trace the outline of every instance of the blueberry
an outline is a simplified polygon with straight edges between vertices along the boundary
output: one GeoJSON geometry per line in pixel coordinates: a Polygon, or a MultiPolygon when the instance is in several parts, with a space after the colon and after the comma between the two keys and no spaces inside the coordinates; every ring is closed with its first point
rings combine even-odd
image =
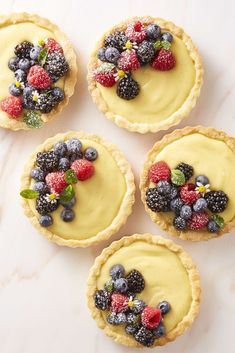
{"type": "Polygon", "coordinates": [[[82,144],[79,139],[75,138],[73,138],[67,141],[67,148],[70,155],[77,154],[81,151],[82,145],[82,144]]]}
{"type": "Polygon", "coordinates": [[[171,191],[170,189],[169,197],[171,200],[175,199],[178,195],[178,191],[177,187],[173,186],[171,186],[171,191]]]}
{"type": "Polygon", "coordinates": [[[219,227],[215,221],[214,220],[210,220],[207,225],[207,228],[209,232],[214,233],[219,231],[219,227]]]}
{"type": "Polygon", "coordinates": [[[172,33],[166,32],[162,34],[161,39],[163,41],[167,41],[171,43],[173,42],[173,36],[170,34],[172,33]]]}
{"type": "Polygon", "coordinates": [[[75,205],[76,201],[76,197],[74,197],[71,201],[67,202],[67,203],[59,201],[61,202],[59,203],[67,209],[70,209],[75,205]]]}
{"type": "Polygon", "coordinates": [[[15,77],[17,81],[24,81],[26,80],[26,76],[27,76],[25,72],[21,69],[19,69],[15,71],[15,77]]]}
{"type": "Polygon", "coordinates": [[[33,189],[38,192],[42,194],[47,193],[49,191],[47,186],[45,182],[41,181],[36,182],[33,186],[33,189]]]}
{"type": "Polygon", "coordinates": [[[67,151],[67,144],[63,141],[58,141],[58,142],[54,144],[54,152],[57,156],[64,157],[66,155],[67,151]]]}
{"type": "Polygon", "coordinates": [[[62,171],[67,171],[70,167],[70,163],[69,159],[68,159],[64,157],[62,158],[60,158],[59,162],[58,169],[62,171]]]}
{"type": "Polygon", "coordinates": [[[59,87],[54,87],[52,91],[52,95],[55,97],[57,102],[63,101],[65,96],[64,93],[64,91],[59,87]]]}
{"type": "Polygon", "coordinates": [[[9,69],[13,71],[16,71],[19,67],[18,68],[19,58],[17,57],[13,57],[9,60],[8,65],[9,69]]]}
{"type": "Polygon", "coordinates": [[[60,215],[61,219],[65,222],[70,222],[74,219],[75,215],[74,211],[72,209],[68,209],[66,208],[64,209],[63,209],[60,215]]]}
{"type": "Polygon", "coordinates": [[[171,190],[171,186],[170,183],[165,180],[161,180],[163,181],[159,181],[157,185],[157,191],[160,193],[158,194],[164,195],[169,194],[171,190]]]}
{"type": "Polygon", "coordinates": [[[51,216],[47,214],[48,215],[44,215],[40,216],[39,221],[39,222],[42,227],[48,227],[52,225],[53,221],[52,217],[51,216]]]}
{"type": "Polygon", "coordinates": [[[26,71],[30,68],[31,64],[29,59],[25,58],[21,58],[23,59],[20,59],[19,64],[18,63],[19,69],[20,69],[24,71],[26,71]]]}
{"type": "Polygon", "coordinates": [[[155,338],[158,338],[164,335],[165,335],[166,331],[164,326],[161,322],[157,327],[158,328],[156,328],[152,331],[155,338]]]}
{"type": "Polygon", "coordinates": [[[177,214],[179,214],[181,209],[183,205],[183,201],[179,198],[177,198],[175,199],[170,202],[170,206],[171,210],[177,214]]]}
{"type": "Polygon", "coordinates": [[[84,155],[85,159],[90,160],[88,161],[93,161],[97,159],[98,155],[98,153],[96,149],[92,147],[89,147],[85,150],[84,155]]]}
{"type": "Polygon", "coordinates": [[[195,179],[197,184],[197,182],[198,182],[204,185],[205,185],[209,184],[209,180],[206,176],[202,175],[197,176],[195,179]]]}
{"type": "Polygon", "coordinates": [[[170,311],[171,307],[169,303],[170,302],[165,301],[161,301],[158,305],[159,306],[157,306],[159,310],[160,308],[161,313],[164,315],[168,313],[170,311]]]}
{"type": "Polygon", "coordinates": [[[161,30],[159,26],[155,24],[151,24],[147,26],[146,31],[148,38],[156,40],[159,38],[160,38],[161,32],[161,30]]]}
{"type": "Polygon", "coordinates": [[[115,291],[122,293],[125,293],[127,291],[128,287],[128,283],[126,279],[124,278],[120,278],[116,279],[114,283],[114,287],[115,291]]]}
{"type": "Polygon", "coordinates": [[[98,51],[97,58],[98,56],[98,59],[105,62],[106,60],[105,53],[106,49],[104,48],[100,48],[98,51]]]}
{"type": "Polygon", "coordinates": [[[9,87],[9,91],[11,95],[15,96],[19,96],[21,95],[23,91],[21,87],[17,87],[15,84],[11,84],[9,87]]]}
{"type": "Polygon", "coordinates": [[[42,48],[41,47],[36,45],[36,46],[33,47],[30,51],[30,58],[33,60],[37,60],[38,56],[39,55],[42,48]]]}
{"type": "Polygon", "coordinates": [[[45,173],[39,168],[34,168],[33,170],[32,168],[30,175],[34,180],[39,181],[44,181],[45,177],[45,173]]]}
{"type": "Polygon", "coordinates": [[[204,198],[200,198],[194,203],[193,208],[193,209],[195,212],[199,212],[204,211],[207,207],[207,202],[204,198]]]}
{"type": "Polygon", "coordinates": [[[124,267],[120,264],[119,264],[112,266],[109,272],[111,277],[115,280],[119,278],[124,277],[125,271],[124,267]]]}
{"type": "Polygon", "coordinates": [[[109,61],[111,63],[116,63],[120,55],[119,51],[117,51],[119,50],[113,47],[110,47],[105,50],[105,56],[108,62],[109,61]]]}
{"type": "Polygon", "coordinates": [[[146,308],[146,305],[144,301],[140,299],[134,299],[134,307],[133,305],[130,309],[133,313],[138,314],[140,314],[143,310],[145,306],[146,308]]]}
{"type": "Polygon", "coordinates": [[[174,227],[178,230],[182,230],[186,229],[187,225],[187,224],[186,220],[179,216],[177,217],[175,217],[173,221],[173,223],[174,227]]]}
{"type": "Polygon", "coordinates": [[[187,205],[183,205],[180,211],[180,217],[187,220],[188,219],[191,217],[192,213],[192,211],[191,206],[187,205]]]}

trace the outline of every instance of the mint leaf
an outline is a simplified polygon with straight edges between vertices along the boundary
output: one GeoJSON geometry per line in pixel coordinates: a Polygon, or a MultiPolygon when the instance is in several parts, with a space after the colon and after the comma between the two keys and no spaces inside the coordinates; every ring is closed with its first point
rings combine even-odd
{"type": "Polygon", "coordinates": [[[220,228],[223,228],[224,226],[224,221],[223,217],[220,216],[216,214],[212,215],[212,218],[220,228]]]}
{"type": "Polygon", "coordinates": [[[37,58],[40,65],[43,66],[44,66],[45,63],[48,55],[48,48],[43,48],[40,52],[37,58]]]}
{"type": "Polygon", "coordinates": [[[21,191],[20,194],[23,198],[28,199],[34,199],[38,197],[39,196],[39,192],[35,191],[31,189],[25,189],[21,191]]]}
{"type": "Polygon", "coordinates": [[[70,202],[73,198],[75,195],[75,193],[72,185],[71,184],[67,186],[61,191],[59,198],[61,202],[66,203],[70,202]]]}
{"type": "Polygon", "coordinates": [[[43,124],[43,122],[41,118],[39,113],[35,111],[29,110],[30,111],[26,111],[24,115],[23,120],[30,128],[41,128],[43,124]]]}
{"type": "Polygon", "coordinates": [[[162,41],[161,43],[161,47],[167,50],[169,50],[171,47],[171,43],[168,41],[162,41]]]}
{"type": "Polygon", "coordinates": [[[171,172],[171,180],[174,185],[181,186],[185,184],[185,176],[181,171],[177,169],[173,169],[171,172]]]}
{"type": "Polygon", "coordinates": [[[77,176],[76,176],[75,172],[71,169],[70,169],[66,171],[65,176],[65,180],[67,184],[73,184],[78,182],[77,176]]]}

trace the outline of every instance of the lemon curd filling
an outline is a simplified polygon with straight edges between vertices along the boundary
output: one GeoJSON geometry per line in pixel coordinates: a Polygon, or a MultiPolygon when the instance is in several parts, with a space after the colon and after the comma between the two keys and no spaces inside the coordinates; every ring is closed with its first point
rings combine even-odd
{"type": "MultiPolygon", "coordinates": [[[[75,239],[80,240],[90,238],[94,236],[109,226],[115,218],[118,212],[127,189],[125,178],[114,159],[105,147],[92,140],[84,139],[80,139],[85,150],[88,147],[94,147],[98,152],[98,157],[96,161],[94,161],[95,172],[93,176],[85,181],[79,181],[74,186],[77,201],[73,208],[75,215],[74,221],[67,223],[61,220],[60,215],[63,207],[61,206],[51,214],[53,218],[54,222],[48,229],[51,232],[65,239],[75,239]]],[[[31,209],[37,218],[40,218],[35,208],[35,200],[29,200],[29,204],[31,209]]],[[[31,188],[34,182],[32,181],[31,188]]]]}
{"type": "Polygon", "coordinates": [[[116,85],[110,88],[107,88],[97,83],[97,86],[110,111],[125,118],[132,123],[143,123],[148,124],[160,122],[168,118],[183,105],[195,83],[195,75],[196,73],[194,63],[183,41],[175,36],[171,49],[176,59],[176,65],[172,70],[166,71],[159,71],[152,68],[148,65],[132,72],[132,76],[140,84],[140,92],[138,96],[132,100],[127,101],[118,97],[116,93],[116,85]]]}
{"type": "Polygon", "coordinates": [[[164,160],[173,170],[181,161],[187,163],[193,166],[194,170],[194,176],[200,175],[204,175],[208,177],[210,182],[211,188],[214,190],[223,190],[228,195],[229,199],[228,206],[225,211],[219,214],[224,218],[225,223],[231,221],[235,215],[235,202],[234,198],[235,192],[235,155],[225,142],[210,138],[199,133],[195,133],[182,137],[166,146],[156,157],[156,161],[164,160]]]}
{"type": "MultiPolygon", "coordinates": [[[[109,270],[115,264],[122,264],[127,273],[133,269],[139,270],[145,278],[145,289],[137,297],[144,300],[147,305],[155,307],[161,300],[167,300],[171,305],[171,310],[169,314],[165,316],[164,323],[167,333],[175,328],[189,311],[192,300],[192,292],[188,274],[179,257],[169,249],[162,245],[151,244],[141,240],[137,240],[131,244],[122,247],[109,257],[101,268],[99,276],[97,280],[97,288],[102,290],[106,281],[110,279],[109,270]]],[[[126,335],[123,327],[109,325],[110,330],[126,335]]],[[[103,312],[102,314],[105,320],[108,313],[103,312]]]]}

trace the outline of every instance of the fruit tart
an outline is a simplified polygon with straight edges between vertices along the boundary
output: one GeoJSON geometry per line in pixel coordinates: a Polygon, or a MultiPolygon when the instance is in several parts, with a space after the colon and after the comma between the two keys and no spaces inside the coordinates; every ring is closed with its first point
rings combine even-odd
{"type": "Polygon", "coordinates": [[[136,131],[141,133],[154,132],[167,129],[171,126],[178,124],[182,119],[186,117],[194,106],[200,93],[203,73],[201,59],[191,39],[183,30],[172,23],[159,18],[145,17],[135,17],[118,24],[105,33],[96,46],[91,56],[88,66],[88,86],[93,100],[98,106],[101,111],[118,125],[132,131],[136,131]]]}
{"type": "Polygon", "coordinates": [[[90,271],[88,282],[88,305],[99,328],[103,329],[105,334],[113,338],[116,342],[132,347],[154,347],[160,345],[164,345],[183,333],[194,320],[198,313],[200,301],[200,280],[198,270],[190,257],[182,248],[171,241],[161,237],[148,234],[135,234],[114,242],[99,255],[90,271]]]}
{"type": "Polygon", "coordinates": [[[36,228],[50,240],[58,244],[73,247],[83,247],[95,244],[100,241],[108,238],[117,231],[126,221],[132,210],[135,188],[134,177],[129,164],[121,152],[112,144],[93,134],[72,131],[64,134],[60,134],[48,139],[31,155],[23,173],[21,189],[22,203],[25,213],[36,228]]]}
{"type": "Polygon", "coordinates": [[[77,78],[77,71],[76,56],[71,44],[66,36],[57,26],[46,19],[38,16],[25,13],[14,13],[8,16],[0,16],[0,43],[2,43],[0,64],[1,72],[0,103],[0,127],[9,128],[14,130],[25,129],[38,128],[42,127],[44,123],[49,121],[67,105],[70,98],[74,92],[74,88],[77,78]]]}

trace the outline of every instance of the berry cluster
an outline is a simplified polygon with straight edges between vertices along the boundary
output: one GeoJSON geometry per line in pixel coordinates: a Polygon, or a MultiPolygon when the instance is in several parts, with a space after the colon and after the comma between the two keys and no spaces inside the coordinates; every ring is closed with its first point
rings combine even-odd
{"type": "Polygon", "coordinates": [[[134,269],[126,275],[124,267],[120,264],[115,264],[110,270],[111,279],[105,283],[104,289],[98,290],[94,293],[94,301],[96,308],[109,312],[107,316],[107,322],[112,325],[118,325],[125,324],[125,333],[132,335],[135,340],[143,345],[148,347],[153,345],[155,339],[159,338],[165,334],[165,328],[163,322],[163,318],[170,310],[170,304],[166,301],[161,301],[156,308],[148,306],[143,300],[138,299],[136,295],[144,290],[145,286],[145,281],[141,273],[134,269]]]}
{"type": "Polygon", "coordinates": [[[94,73],[94,77],[97,82],[106,87],[113,87],[118,80],[116,92],[119,97],[126,100],[134,99],[139,93],[140,89],[139,85],[131,76],[131,71],[137,70],[139,68],[144,65],[150,64],[153,69],[164,71],[170,70],[175,66],[176,62],[175,58],[170,49],[173,41],[173,36],[168,32],[161,33],[160,27],[156,24],[145,25],[139,21],[129,24],[124,32],[117,31],[109,35],[104,41],[104,46],[98,50],[98,59],[100,60],[100,64],[94,73]]]}
{"type": "Polygon", "coordinates": [[[40,127],[42,124],[41,113],[48,113],[64,99],[64,91],[59,87],[54,86],[55,82],[65,75],[69,68],[68,64],[63,53],[62,47],[52,38],[38,41],[35,45],[27,41],[25,41],[15,46],[14,50],[15,56],[10,59],[8,63],[9,69],[13,71],[15,82],[10,85],[9,90],[10,96],[4,98],[0,104],[1,109],[5,112],[12,118],[19,118],[25,109],[23,120],[29,127],[40,127]]]}
{"type": "Polygon", "coordinates": [[[193,167],[183,162],[178,165],[175,169],[171,170],[165,161],[159,161],[152,165],[149,171],[149,180],[156,185],[147,189],[146,194],[146,202],[148,207],[154,212],[174,212],[175,216],[173,220],[173,224],[176,229],[180,231],[187,230],[200,230],[206,227],[209,232],[214,233],[218,232],[224,225],[224,219],[216,213],[222,213],[226,208],[228,203],[228,196],[221,190],[210,190],[209,179],[203,175],[196,176],[194,181],[188,182],[193,177],[194,171],[193,167]]]}
{"type": "Polygon", "coordinates": [[[54,145],[52,151],[38,152],[36,159],[36,167],[31,170],[31,178],[35,180],[35,182],[32,189],[28,189],[21,191],[21,196],[28,199],[36,198],[36,210],[40,215],[39,222],[41,226],[48,227],[53,224],[53,219],[50,213],[56,210],[61,204],[63,208],[60,215],[63,221],[68,222],[72,221],[76,215],[72,209],[76,202],[75,192],[73,186],[73,185],[79,181],[84,181],[93,176],[95,170],[92,162],[96,160],[98,156],[98,153],[96,149],[92,147],[88,147],[83,151],[81,141],[76,138],[72,138],[66,142],[62,141],[59,141],[54,145]]]}

